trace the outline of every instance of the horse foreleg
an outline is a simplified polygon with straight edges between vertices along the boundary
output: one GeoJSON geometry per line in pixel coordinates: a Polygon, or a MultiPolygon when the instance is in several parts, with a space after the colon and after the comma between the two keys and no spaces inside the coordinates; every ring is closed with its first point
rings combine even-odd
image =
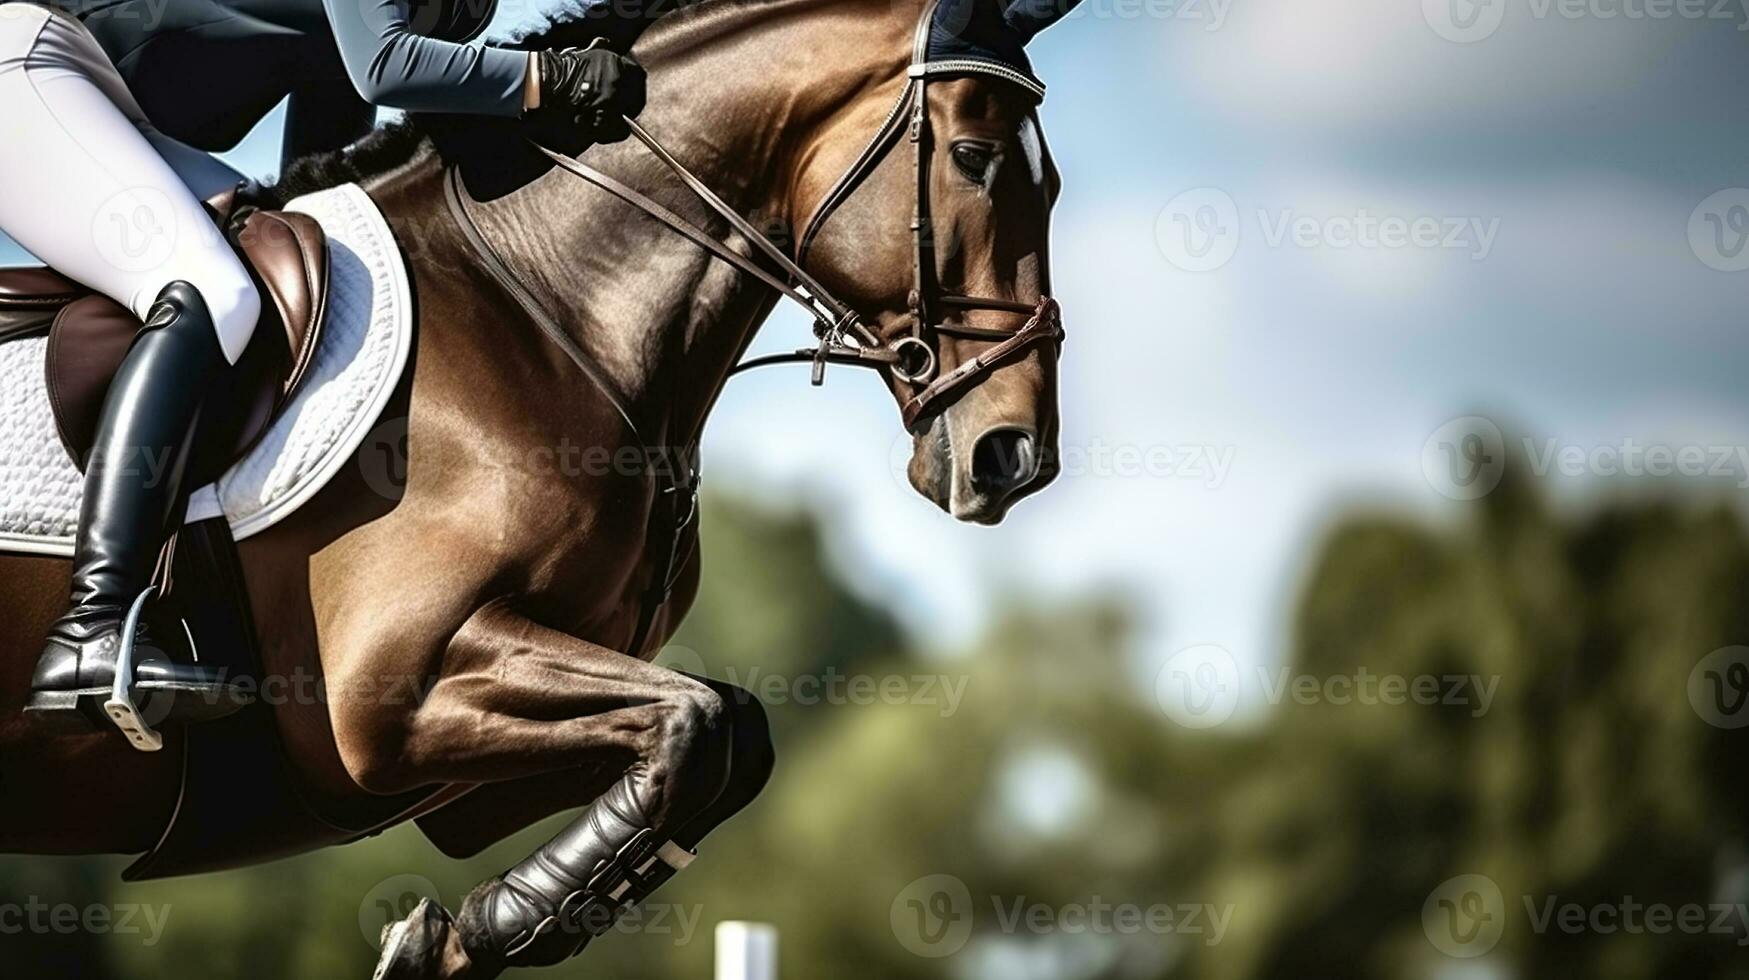
{"type": "MultiPolygon", "coordinates": [[[[602,795],[621,775],[624,767],[596,766],[560,771],[483,786],[417,821],[428,839],[449,858],[466,859],[552,816],[581,808],[602,795]]],[[[732,755],[728,785],[718,799],[675,834],[677,843],[690,848],[753,801],[767,783],[775,761],[765,707],[750,693],[737,686],[705,678],[694,678],[715,690],[729,709],[732,755]]]]}
{"type": "Polygon", "coordinates": [[[501,603],[477,611],[431,656],[388,665],[370,656],[347,657],[325,667],[337,749],[352,779],[370,792],[391,795],[431,785],[497,783],[564,770],[609,767],[620,773],[636,765],[645,769],[651,818],[668,831],[714,800],[726,775],[729,749],[723,699],[707,685],[685,675],[532,622],[501,603]],[[409,678],[435,674],[424,694],[409,695],[409,678]]]}
{"type": "Polygon", "coordinates": [[[620,762],[622,774],[564,831],[523,862],[473,891],[453,924],[442,910],[425,905],[389,935],[378,977],[490,977],[508,966],[548,965],[568,958],[691,860],[690,847],[730,812],[718,803],[728,795],[736,810],[752,797],[743,791],[725,795],[736,754],[751,753],[760,785],[769,769],[769,740],[760,711],[752,725],[755,701],[725,695],[707,683],[539,626],[499,606],[471,618],[444,657],[444,670],[426,699],[394,722],[393,760],[372,760],[374,780],[430,782],[476,782],[537,771],[620,762]],[[737,751],[736,715],[747,714],[749,722],[738,727],[764,748],[737,751]]]}

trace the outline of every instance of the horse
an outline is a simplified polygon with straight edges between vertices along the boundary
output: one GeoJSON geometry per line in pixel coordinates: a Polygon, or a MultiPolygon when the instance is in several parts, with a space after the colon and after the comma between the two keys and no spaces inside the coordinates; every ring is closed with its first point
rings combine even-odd
{"type": "MultiPolygon", "coordinates": [[[[688,456],[738,359],[791,282],[747,274],[762,250],[733,212],[773,226],[803,227],[806,276],[855,315],[823,329],[816,365],[885,350],[900,352],[878,365],[898,406],[941,395],[911,417],[910,485],[958,520],[991,525],[1056,475],[1057,344],[998,346],[1049,293],[1049,216],[1061,187],[1028,86],[994,71],[915,72],[937,0],[699,0],[654,20],[633,49],[650,70],[648,106],[638,122],[732,213],[716,213],[640,140],[588,147],[582,157],[533,150],[510,123],[412,118],[282,177],[282,188],[355,181],[381,209],[402,244],[417,300],[415,358],[385,417],[404,437],[405,460],[385,493],[364,447],[351,467],[287,521],[236,545],[264,677],[317,678],[322,697],[287,697],[259,707],[296,797],[326,814],[362,814],[339,839],[293,824],[252,836],[226,860],[243,864],[332,845],[414,818],[449,856],[466,856],[552,815],[582,809],[575,823],[530,860],[480,885],[455,915],[427,901],[387,934],[378,977],[477,978],[575,956],[601,923],[683,867],[709,832],[755,799],[771,771],[775,752],[758,699],[732,686],[651,663],[692,603],[700,571],[688,456]],[[579,160],[715,237],[713,251],[562,164],[579,160]],[[554,466],[559,446],[600,448],[639,465],[554,466]],[[829,343],[851,319],[872,347],[829,343]]],[[[192,732],[169,729],[165,752],[138,753],[114,732],[48,737],[21,717],[42,635],[67,602],[68,565],[60,559],[8,554],[0,557],[0,771],[11,804],[0,817],[0,851],[29,854],[142,854],[152,850],[183,799],[178,747],[192,732]]],[[[574,13],[521,40],[529,47],[587,43],[600,26],[574,13]]]]}

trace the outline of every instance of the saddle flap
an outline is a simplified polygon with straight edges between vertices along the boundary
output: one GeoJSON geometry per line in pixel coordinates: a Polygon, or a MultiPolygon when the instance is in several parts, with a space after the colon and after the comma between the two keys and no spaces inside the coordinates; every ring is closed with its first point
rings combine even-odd
{"type": "Polygon", "coordinates": [[[45,267],[35,266],[0,269],[0,310],[25,309],[55,309],[91,291],[81,285],[45,267]]]}
{"type": "Polygon", "coordinates": [[[47,351],[47,387],[58,435],[69,454],[83,469],[95,437],[100,411],[112,380],[142,325],[132,312],[104,295],[92,294],[62,306],[50,329],[47,351]]]}
{"type": "Polygon", "coordinates": [[[237,241],[254,273],[277,308],[290,357],[290,368],[285,378],[279,406],[301,382],[318,347],[327,293],[329,258],[325,234],[319,223],[308,215],[293,212],[254,211],[244,223],[237,241]]]}
{"type": "MultiPolygon", "coordinates": [[[[305,215],[257,210],[233,226],[237,246],[266,302],[253,336],[237,366],[208,397],[223,408],[205,413],[214,423],[203,428],[193,474],[197,484],[215,479],[254,445],[303,380],[320,339],[328,272],[326,238],[319,224],[305,215]]],[[[58,434],[69,455],[83,468],[90,452],[108,389],[142,325],[132,312],[99,293],[64,302],[50,329],[47,357],[47,385],[58,434]]]]}

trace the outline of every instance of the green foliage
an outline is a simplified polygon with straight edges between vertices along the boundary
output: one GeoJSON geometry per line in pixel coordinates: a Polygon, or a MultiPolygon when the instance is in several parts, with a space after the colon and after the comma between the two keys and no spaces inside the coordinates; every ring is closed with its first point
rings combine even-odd
{"type": "MultiPolygon", "coordinates": [[[[1013,600],[981,643],[948,657],[920,652],[889,614],[859,597],[827,556],[812,516],[713,499],[706,514],[706,581],[669,661],[757,689],[778,735],[779,770],[759,801],[703,843],[699,862],[661,894],[661,918],[599,941],[579,960],[539,975],[596,980],[707,980],[714,923],[748,918],[782,925],[784,977],[842,980],[1238,980],[1457,976],[1470,962],[1446,958],[1427,937],[1422,908],[1444,880],[1480,873],[1499,885],[1510,924],[1475,976],[1740,979],[1749,959],[1731,936],[1532,931],[1522,899],[1588,903],[1743,901],[1745,795],[1740,734],[1706,724],[1689,704],[1686,684],[1700,656],[1749,637],[1749,538],[1734,510],[1675,501],[1623,503],[1577,519],[1551,514],[1524,487],[1508,484],[1451,527],[1362,513],[1337,522],[1321,545],[1294,610],[1291,671],[1307,677],[1473,675],[1498,681],[1490,704],[1279,704],[1259,724],[1198,733],[1172,725],[1132,651],[1130,613],[1117,602],[1013,600]],[[1003,923],[1014,903],[1059,911],[1100,900],[1143,907],[1201,905],[1231,909],[1225,933],[1100,935],[1003,923]],[[974,939],[941,959],[915,955],[909,886],[940,874],[964,884],[974,939]]],[[[409,890],[431,890],[453,910],[470,887],[526,855],[565,817],[460,862],[444,858],[411,826],[363,844],[224,875],[123,887],[117,859],[0,859],[0,894],[74,903],[161,903],[172,917],[157,945],[121,936],[0,936],[0,976],[152,980],[190,977],[266,980],[368,976],[373,931],[409,890]]]]}
{"type": "Polygon", "coordinates": [[[1296,615],[1296,670],[1323,678],[1357,673],[1498,678],[1497,694],[1484,714],[1476,705],[1283,705],[1223,795],[1244,804],[1194,845],[1217,856],[1191,879],[1195,891],[1241,904],[1230,943],[1244,949],[1197,950],[1173,976],[1226,979],[1303,976],[1378,978],[1457,975],[1460,960],[1446,959],[1427,938],[1422,907],[1444,880],[1482,874],[1500,889],[1505,932],[1483,961],[1490,977],[1744,977],[1749,958],[1734,935],[1537,928],[1529,909],[1573,902],[1586,908],[1658,903],[1674,906],[1740,903],[1745,819],[1741,733],[1708,725],[1688,700],[1689,675],[1703,655],[1749,637],[1749,540],[1734,509],[1673,501],[1615,505],[1575,522],[1548,514],[1522,487],[1507,486],[1450,531],[1435,531],[1384,517],[1351,518],[1332,531],[1307,581],[1296,615]]]}

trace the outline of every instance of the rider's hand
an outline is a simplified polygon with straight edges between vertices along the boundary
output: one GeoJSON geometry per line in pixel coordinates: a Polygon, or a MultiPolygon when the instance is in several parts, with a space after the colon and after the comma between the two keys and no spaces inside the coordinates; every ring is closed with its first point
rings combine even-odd
{"type": "Polygon", "coordinates": [[[539,111],[542,115],[556,113],[589,130],[594,141],[608,143],[625,139],[629,134],[623,118],[636,116],[644,108],[646,75],[642,66],[630,57],[611,50],[598,43],[588,48],[551,49],[539,52],[539,111]]]}

